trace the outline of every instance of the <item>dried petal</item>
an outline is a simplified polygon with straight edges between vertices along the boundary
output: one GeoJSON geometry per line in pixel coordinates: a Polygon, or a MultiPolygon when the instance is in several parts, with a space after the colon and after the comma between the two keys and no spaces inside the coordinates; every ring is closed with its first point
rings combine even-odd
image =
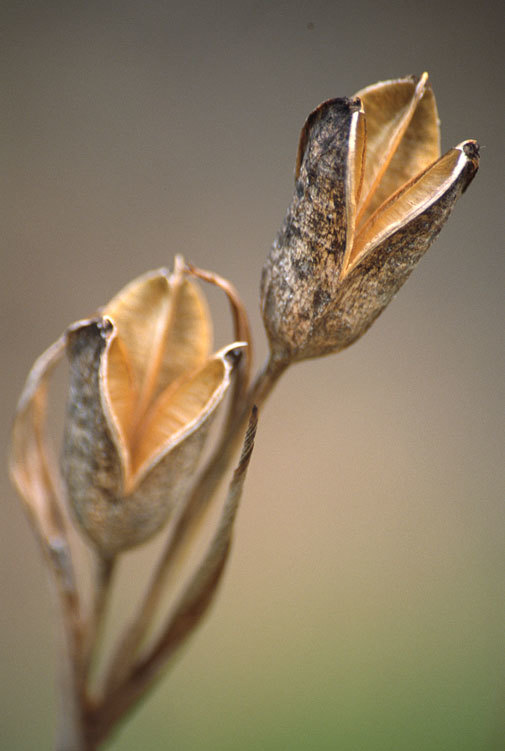
{"type": "Polygon", "coordinates": [[[278,239],[279,244],[295,246],[300,240],[312,248],[315,264],[320,260],[323,250],[333,256],[333,267],[339,270],[346,241],[348,209],[346,203],[350,180],[348,158],[350,142],[355,142],[358,132],[362,135],[362,129],[357,127],[356,121],[360,119],[361,106],[358,99],[332,99],[319,106],[307,119],[300,137],[295,178],[295,193],[282,230],[278,239]]]}

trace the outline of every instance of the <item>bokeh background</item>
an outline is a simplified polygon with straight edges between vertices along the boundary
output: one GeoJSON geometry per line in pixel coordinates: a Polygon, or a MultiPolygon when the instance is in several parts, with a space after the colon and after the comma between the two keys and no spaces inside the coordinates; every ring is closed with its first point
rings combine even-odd
{"type": "MultiPolygon", "coordinates": [[[[431,251],[389,308],[361,341],[340,355],[299,365],[287,374],[263,413],[228,570],[212,612],[168,675],[110,744],[111,751],[250,751],[392,751],[498,751],[505,740],[503,437],[504,370],[503,329],[503,30],[500,2],[286,2],[128,0],[124,2],[6,2],[2,3],[2,85],[3,219],[0,312],[2,363],[0,398],[2,455],[7,453],[8,430],[18,394],[32,361],[71,322],[92,312],[126,282],[147,269],[170,264],[176,252],[233,280],[247,304],[255,331],[257,364],[267,354],[256,294],[261,266],[289,202],[298,133],[307,113],[325,98],[349,94],[374,81],[429,70],[438,101],[445,149],[469,137],[482,143],[481,171],[431,251]]],[[[0,748],[11,751],[51,749],[53,739],[55,632],[47,583],[38,550],[13,490],[2,471],[0,650],[0,748]]],[[[218,341],[226,340],[225,309],[215,298],[218,341]]],[[[142,561],[130,571],[137,589],[148,569],[142,561]]],[[[124,617],[120,603],[113,619],[120,625],[124,617]]]]}

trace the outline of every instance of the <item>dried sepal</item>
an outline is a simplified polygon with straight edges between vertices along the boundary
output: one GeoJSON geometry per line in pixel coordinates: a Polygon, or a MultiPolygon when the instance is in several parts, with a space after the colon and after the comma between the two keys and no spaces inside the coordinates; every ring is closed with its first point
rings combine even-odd
{"type": "Polygon", "coordinates": [[[470,182],[478,167],[478,145],[473,141],[467,141],[441,157],[437,108],[426,73],[418,80],[413,77],[380,83],[363,90],[353,99],[335,99],[324,103],[310,115],[302,131],[296,164],[294,196],[286,218],[264,267],[261,286],[262,310],[274,360],[285,363],[335,352],[351,344],[367,329],[391,299],[440,230],[457,198],[470,182]]]}
{"type": "Polygon", "coordinates": [[[9,466],[11,478],[25,504],[26,510],[40,540],[46,541],[66,534],[64,518],[61,506],[61,490],[55,463],[51,453],[47,435],[47,416],[48,380],[54,368],[60,361],[64,354],[65,340],[62,336],[42,354],[33,365],[18,403],[12,431],[12,439],[9,466]]]}
{"type": "Polygon", "coordinates": [[[111,338],[102,375],[103,392],[123,444],[130,445],[137,437],[137,432],[147,413],[166,386],[203,365],[209,355],[212,336],[210,318],[205,300],[198,289],[184,274],[179,262],[173,275],[163,269],[146,274],[130,283],[103,309],[102,314],[112,321],[116,335],[111,338]]]}
{"type": "Polygon", "coordinates": [[[83,635],[83,609],[75,572],[75,557],[71,532],[66,521],[64,506],[65,501],[55,460],[47,431],[48,382],[53,370],[62,359],[65,343],[64,337],[60,337],[35,362],[29,374],[18,404],[14,420],[9,465],[11,479],[24,503],[25,508],[48,565],[64,618],[64,625],[68,648],[72,657],[75,671],[73,677],[66,675],[67,680],[80,681],[80,653],[83,635]]]}
{"type": "Polygon", "coordinates": [[[361,109],[360,100],[334,99],[321,104],[308,118],[301,132],[295,175],[295,191],[283,225],[273,244],[262,273],[261,284],[261,302],[263,318],[270,341],[271,350],[278,359],[290,360],[305,355],[316,318],[328,307],[336,292],[347,239],[348,212],[346,197],[349,185],[348,156],[351,137],[356,131],[361,109]]]}

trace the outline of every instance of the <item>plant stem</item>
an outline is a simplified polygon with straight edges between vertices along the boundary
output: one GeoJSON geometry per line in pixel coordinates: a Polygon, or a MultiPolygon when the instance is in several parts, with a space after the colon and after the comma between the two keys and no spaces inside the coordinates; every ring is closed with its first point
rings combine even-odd
{"type": "Polygon", "coordinates": [[[235,417],[229,420],[218,444],[173,528],[135,619],[125,633],[113,657],[105,678],[101,696],[92,703],[88,693],[90,671],[102,628],[114,570],[114,559],[98,558],[92,614],[83,631],[82,623],[70,617],[70,607],[65,613],[65,603],[61,602],[64,612],[63,623],[65,631],[61,693],[62,699],[62,720],[56,751],[96,751],[117,723],[146,692],[155,680],[171,651],[166,649],[157,650],[156,645],[146,652],[140,662],[136,661],[139,650],[148,632],[167,585],[177,574],[193,539],[197,536],[211,506],[211,501],[229,467],[240,442],[253,405],[261,406],[286,368],[286,363],[269,359],[244,397],[234,405],[235,417]]]}
{"type": "Polygon", "coordinates": [[[257,409],[252,409],[238,465],[233,474],[219,521],[206,551],[185,586],[161,632],[149,649],[135,664],[131,673],[115,692],[108,694],[103,703],[90,713],[90,727],[97,741],[105,738],[110,730],[149,690],[160,676],[169,659],[191,633],[209,607],[216,593],[230,551],[234,519],[237,512],[247,471],[253,448],[257,424],[257,409]]]}
{"type": "Polygon", "coordinates": [[[93,661],[96,657],[104,626],[106,610],[115,568],[116,557],[106,558],[97,553],[95,588],[92,609],[87,626],[86,633],[86,641],[84,645],[83,664],[83,670],[88,678],[92,665],[93,661]]]}
{"type": "Polygon", "coordinates": [[[130,625],[113,657],[106,681],[106,693],[118,687],[126,678],[131,670],[136,654],[148,631],[163,594],[170,580],[174,578],[184,560],[184,553],[188,551],[188,540],[197,535],[206,517],[205,512],[209,510],[211,500],[232,460],[243,433],[252,405],[261,406],[286,368],[288,363],[276,361],[270,358],[259,373],[248,394],[233,424],[226,430],[191,495],[168,540],[135,621],[130,625]]]}

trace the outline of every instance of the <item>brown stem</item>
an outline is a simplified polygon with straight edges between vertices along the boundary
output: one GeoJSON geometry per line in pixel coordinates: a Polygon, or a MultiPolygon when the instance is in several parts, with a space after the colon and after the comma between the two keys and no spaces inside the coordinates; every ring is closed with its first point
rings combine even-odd
{"type": "Polygon", "coordinates": [[[147,633],[162,596],[170,580],[174,579],[184,560],[184,553],[188,551],[188,540],[199,533],[206,517],[205,512],[209,510],[212,498],[228,468],[243,434],[252,405],[261,406],[286,368],[287,363],[274,360],[270,358],[254,382],[233,425],[225,432],[173,529],[138,613],[137,617],[127,630],[112,660],[106,683],[106,693],[115,689],[125,681],[132,668],[137,653],[147,633]]]}
{"type": "Polygon", "coordinates": [[[50,561],[50,571],[58,604],[60,636],[60,656],[59,677],[60,701],[59,724],[56,746],[57,751],[88,751],[85,735],[84,707],[86,702],[85,687],[85,673],[83,663],[84,627],[77,592],[74,588],[71,563],[66,546],[59,538],[52,538],[45,541],[45,549],[50,561]]]}
{"type": "Polygon", "coordinates": [[[253,342],[247,312],[234,286],[228,281],[214,272],[203,270],[191,264],[186,264],[186,269],[196,277],[221,289],[226,295],[229,302],[234,323],[234,337],[237,342],[245,342],[247,346],[240,361],[238,362],[230,399],[229,410],[224,429],[227,432],[235,420],[245,397],[250,381],[253,356],[253,342]]]}
{"type": "Polygon", "coordinates": [[[230,551],[234,521],[238,508],[253,448],[257,424],[257,410],[253,409],[251,414],[238,465],[233,474],[220,518],[211,540],[199,564],[193,572],[156,641],[136,664],[128,679],[105,699],[90,715],[90,725],[98,738],[105,738],[110,728],[151,688],[159,677],[168,660],[188,637],[201,620],[214,598],[230,551]]]}
{"type": "Polygon", "coordinates": [[[105,618],[116,561],[116,557],[106,558],[97,553],[97,566],[92,607],[92,611],[87,624],[86,633],[86,639],[83,650],[83,670],[88,679],[93,662],[96,658],[104,626],[105,618]]]}

